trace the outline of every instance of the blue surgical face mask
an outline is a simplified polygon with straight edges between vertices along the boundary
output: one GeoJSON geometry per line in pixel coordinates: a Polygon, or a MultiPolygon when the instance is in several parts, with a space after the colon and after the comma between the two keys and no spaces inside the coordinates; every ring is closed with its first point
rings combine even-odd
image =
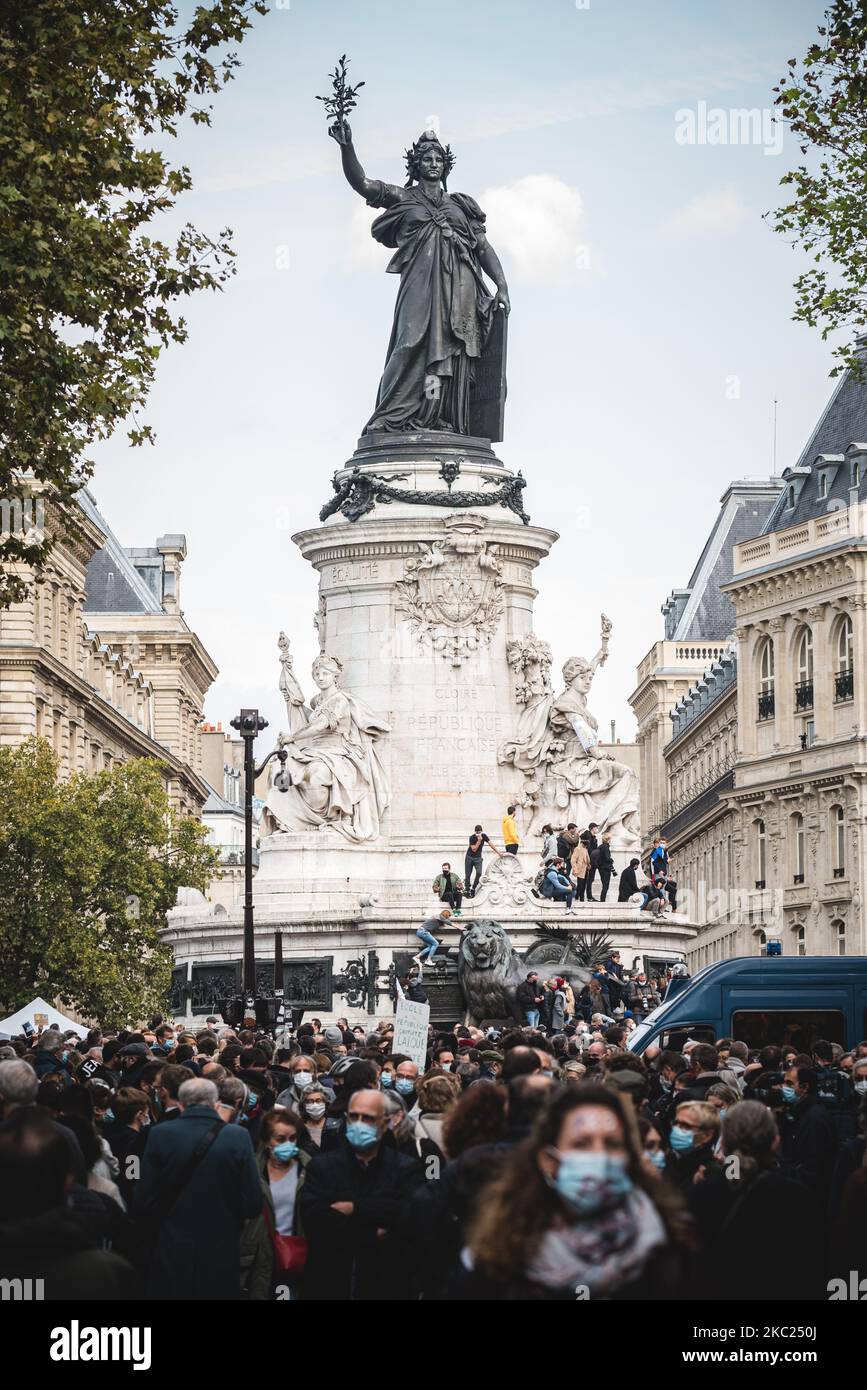
{"type": "Polygon", "coordinates": [[[398,1077],[395,1084],[398,1092],[403,1095],[408,1095],[414,1093],[415,1089],[415,1082],[409,1078],[403,1077],[398,1077]]]}
{"type": "Polygon", "coordinates": [[[663,1093],[670,1094],[673,1088],[673,1083],[662,1076],[660,1079],[660,1086],[663,1093]]]}
{"type": "Polygon", "coordinates": [[[664,1151],[660,1149],[652,1152],[645,1152],[645,1155],[656,1168],[660,1170],[664,1170],[666,1163],[666,1157],[664,1151]]]}
{"type": "Polygon", "coordinates": [[[380,1083],[383,1088],[390,1088],[394,1086],[395,1080],[393,1073],[386,1071],[382,1071],[380,1079],[380,1083]]]}
{"type": "Polygon", "coordinates": [[[68,1050],[63,1050],[60,1056],[61,1063],[66,1063],[68,1059],[69,1055],[68,1050]]]}
{"type": "Polygon", "coordinates": [[[679,1126],[675,1125],[671,1129],[669,1137],[670,1147],[676,1152],[683,1152],[692,1148],[694,1144],[694,1133],[679,1126]]]}
{"type": "Polygon", "coordinates": [[[272,1154],[280,1163],[289,1163],[292,1159],[296,1158],[299,1152],[299,1146],[293,1141],[286,1140],[276,1145],[272,1150],[272,1154]]]}
{"type": "Polygon", "coordinates": [[[246,1111],[251,1112],[255,1109],[258,1102],[258,1098],[256,1094],[251,1091],[248,1094],[246,1101],[246,1111]]]}
{"type": "Polygon", "coordinates": [[[172,1050],[174,1046],[174,1040],[170,1038],[165,1038],[162,1045],[164,1050],[168,1052],[172,1050]]]}
{"type": "Polygon", "coordinates": [[[104,1113],[104,1121],[110,1123],[114,1122],[115,1116],[113,1109],[109,1108],[104,1113]]]}
{"type": "Polygon", "coordinates": [[[781,1088],[781,1094],[784,1100],[788,1104],[795,1104],[798,1099],[798,1094],[793,1086],[784,1084],[781,1088]]]}
{"type": "Polygon", "coordinates": [[[375,1146],[379,1139],[378,1129],[375,1125],[361,1121],[348,1123],[346,1127],[346,1137],[351,1146],[356,1150],[363,1152],[375,1146]]]}
{"type": "Polygon", "coordinates": [[[591,1215],[603,1209],[617,1205],[628,1195],[632,1188],[632,1182],[626,1168],[625,1156],[572,1151],[557,1154],[560,1163],[553,1183],[561,1198],[580,1215],[591,1215]]]}

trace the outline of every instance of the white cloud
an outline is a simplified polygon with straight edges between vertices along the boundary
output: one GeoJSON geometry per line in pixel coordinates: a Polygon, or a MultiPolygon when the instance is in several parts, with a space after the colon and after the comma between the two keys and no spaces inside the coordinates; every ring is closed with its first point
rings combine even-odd
{"type": "Polygon", "coordinates": [[[526,280],[556,284],[576,281],[580,273],[586,275],[588,255],[581,229],[583,218],[583,201],[578,189],[551,175],[535,173],[510,184],[486,189],[479,200],[485,212],[491,241],[498,253],[509,257],[515,274],[526,280]]]}
{"type": "Polygon", "coordinates": [[[738,193],[733,189],[724,189],[698,195],[672,214],[663,224],[661,230],[665,235],[680,237],[706,237],[710,235],[725,236],[735,231],[749,215],[748,210],[738,193]]]}

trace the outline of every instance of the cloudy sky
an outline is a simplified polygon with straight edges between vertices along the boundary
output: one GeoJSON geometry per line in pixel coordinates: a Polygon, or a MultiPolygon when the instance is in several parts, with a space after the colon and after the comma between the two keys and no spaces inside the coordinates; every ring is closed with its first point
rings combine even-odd
{"type": "Polygon", "coordinates": [[[188,306],[189,341],[163,356],[147,416],[158,434],[156,447],[131,451],[121,435],[98,450],[92,491],[124,545],[150,544],[162,532],[185,531],[189,549],[181,592],[185,614],[221,668],[205,713],[225,724],[241,704],[259,704],[276,728],[280,721],[276,635],[287,629],[305,689],[315,644],[316,577],[291,544],[291,533],[312,525],[372,408],[390,329],[397,279],[383,274],[390,253],[369,238],[370,212],[344,182],[319,102],[337,55],[350,54],[354,78],[365,80],[352,128],[367,174],[403,183],[403,149],[433,122],[458,155],[450,187],[477,197],[511,285],[509,390],[502,460],[529,478],[525,507],[563,537],[540,571],[535,630],[553,643],[557,667],[571,652],[593,654],[603,607],[615,623],[610,660],[594,684],[592,708],[625,739],[635,731],[627,701],[641,657],[662,634],[661,604],[671,588],[685,585],[730,479],[771,473],[773,400],[778,399],[777,469],[794,460],[830,391],[830,354],[817,333],[790,322],[799,257],[762,219],[780,200],[779,179],[798,152],[767,120],[774,82],[814,36],[824,6],[811,0],[532,0],[328,0],[274,0],[243,49],[238,77],[215,101],[213,125],[187,129],[173,153],[192,169],[196,190],[181,201],[178,218],[211,232],[233,228],[239,272],[223,294],[200,296],[188,306]],[[754,111],[748,123],[727,114],[754,111]]]}

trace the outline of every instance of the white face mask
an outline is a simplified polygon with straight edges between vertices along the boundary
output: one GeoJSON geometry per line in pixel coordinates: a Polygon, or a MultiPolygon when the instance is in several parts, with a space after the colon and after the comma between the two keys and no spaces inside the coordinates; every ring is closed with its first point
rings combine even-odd
{"type": "Polygon", "coordinates": [[[296,1072],[294,1078],[294,1083],[297,1088],[302,1090],[312,1084],[313,1078],[312,1073],[306,1072],[296,1072]]]}
{"type": "Polygon", "coordinates": [[[305,1111],[306,1115],[311,1119],[315,1121],[319,1120],[325,1113],[326,1107],[323,1102],[310,1103],[306,1106],[305,1111]]]}
{"type": "Polygon", "coordinates": [[[862,1095],[867,1095],[867,1078],[857,1080],[854,1084],[854,1088],[857,1094],[862,1095]]]}

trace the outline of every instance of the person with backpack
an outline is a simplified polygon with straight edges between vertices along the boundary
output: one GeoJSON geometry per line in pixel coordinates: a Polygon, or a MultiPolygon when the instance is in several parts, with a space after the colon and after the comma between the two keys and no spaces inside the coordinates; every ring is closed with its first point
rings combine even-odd
{"type": "Polygon", "coordinates": [[[141,1158],[141,1176],[135,1191],[133,1217],[139,1230],[154,1243],[143,1258],[147,1268],[147,1297],[186,1303],[191,1300],[237,1300],[243,1223],[262,1212],[262,1196],[260,1176],[249,1134],[239,1125],[225,1124],[217,1114],[218,1090],[213,1081],[197,1078],[184,1083],[178,1091],[183,1113],[175,1123],[155,1127],[141,1158]]]}

